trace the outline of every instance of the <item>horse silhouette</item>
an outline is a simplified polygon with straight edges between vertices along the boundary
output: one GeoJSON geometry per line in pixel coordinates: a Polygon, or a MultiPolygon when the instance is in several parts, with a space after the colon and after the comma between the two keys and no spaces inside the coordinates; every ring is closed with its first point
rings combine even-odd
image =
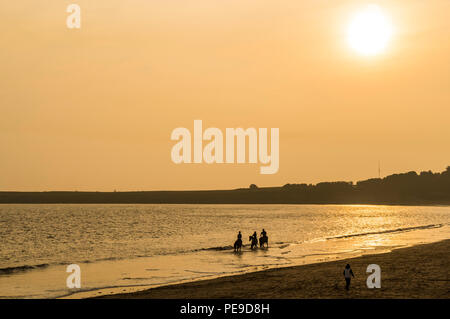
{"type": "Polygon", "coordinates": [[[253,236],[249,236],[249,241],[251,241],[251,248],[252,250],[255,246],[256,249],[258,242],[258,240],[253,236]]]}
{"type": "Polygon", "coordinates": [[[259,239],[260,248],[262,248],[266,246],[267,246],[267,248],[269,247],[268,242],[268,236],[261,236],[259,239]]]}
{"type": "Polygon", "coordinates": [[[237,239],[234,244],[234,251],[236,252],[241,251],[242,244],[242,240],[241,239],[237,239]]]}

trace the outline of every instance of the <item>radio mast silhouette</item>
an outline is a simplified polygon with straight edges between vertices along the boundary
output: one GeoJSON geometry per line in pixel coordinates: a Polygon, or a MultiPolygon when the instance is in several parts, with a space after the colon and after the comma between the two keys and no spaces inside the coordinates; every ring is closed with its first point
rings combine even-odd
{"type": "Polygon", "coordinates": [[[380,161],[378,161],[378,178],[381,179],[381,170],[380,161]]]}

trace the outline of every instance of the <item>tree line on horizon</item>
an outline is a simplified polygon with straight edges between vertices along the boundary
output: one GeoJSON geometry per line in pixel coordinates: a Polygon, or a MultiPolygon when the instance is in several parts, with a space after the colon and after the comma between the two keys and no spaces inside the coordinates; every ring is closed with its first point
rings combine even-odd
{"type": "Polygon", "coordinates": [[[356,182],[323,182],[315,185],[309,184],[287,184],[283,186],[284,191],[295,193],[296,200],[305,201],[321,201],[325,199],[328,201],[345,202],[390,203],[419,203],[417,204],[435,203],[450,204],[450,166],[448,166],[445,171],[436,173],[429,171],[423,171],[419,173],[412,171],[406,173],[394,174],[381,178],[373,178],[356,182]]]}
{"type": "Polygon", "coordinates": [[[375,178],[359,181],[357,183],[340,181],[334,182],[324,182],[316,184],[286,184],[281,187],[266,187],[258,188],[255,184],[251,184],[249,188],[243,188],[232,190],[190,191],[145,191],[123,192],[73,192],[61,191],[39,192],[0,192],[0,203],[114,203],[205,204],[388,204],[411,205],[450,205],[450,165],[445,171],[438,173],[427,171],[420,172],[419,174],[414,171],[390,175],[383,178],[375,178]]]}

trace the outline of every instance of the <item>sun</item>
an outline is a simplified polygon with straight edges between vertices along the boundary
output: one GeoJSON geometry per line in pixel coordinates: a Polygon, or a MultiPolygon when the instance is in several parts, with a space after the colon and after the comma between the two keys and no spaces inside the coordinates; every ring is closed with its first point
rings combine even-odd
{"type": "Polygon", "coordinates": [[[371,56],[378,54],[384,51],[392,35],[392,25],[378,5],[371,4],[355,14],[348,26],[347,35],[348,42],[351,48],[362,55],[371,56]]]}

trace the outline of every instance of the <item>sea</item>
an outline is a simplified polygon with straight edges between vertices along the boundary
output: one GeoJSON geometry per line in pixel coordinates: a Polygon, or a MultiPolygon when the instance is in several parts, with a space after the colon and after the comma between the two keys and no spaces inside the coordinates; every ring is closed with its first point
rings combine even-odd
{"type": "Polygon", "coordinates": [[[226,205],[116,204],[0,204],[0,298],[82,298],[130,292],[161,286],[284,267],[328,261],[342,260],[344,266],[346,259],[363,255],[388,252],[398,248],[450,239],[450,207],[444,206],[317,205],[226,205]],[[259,235],[264,227],[269,238],[269,247],[250,250],[248,238],[255,230],[259,235]],[[80,288],[68,287],[67,279],[71,274],[67,266],[77,264],[80,270],[80,288]],[[244,246],[241,252],[235,253],[232,246],[240,230],[243,235],[244,246]]]}

